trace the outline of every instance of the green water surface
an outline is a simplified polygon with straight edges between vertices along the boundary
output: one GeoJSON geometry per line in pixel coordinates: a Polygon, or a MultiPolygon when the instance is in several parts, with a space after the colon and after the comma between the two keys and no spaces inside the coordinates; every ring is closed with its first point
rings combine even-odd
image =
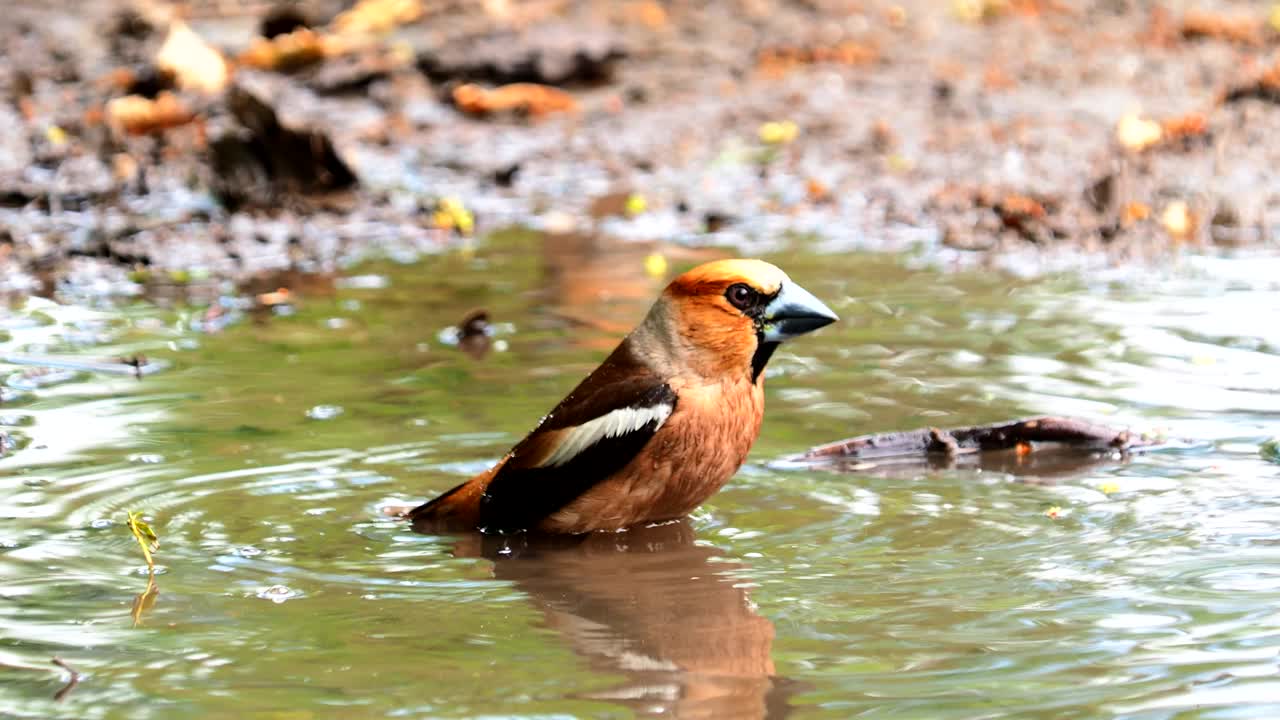
{"type": "Polygon", "coordinates": [[[568,257],[536,235],[513,232],[479,248],[406,265],[374,262],[295,294],[295,311],[252,313],[215,334],[191,330],[203,307],[31,305],[1,313],[0,351],[112,356],[140,352],[173,365],[142,380],[87,374],[0,406],[0,420],[30,445],[0,461],[0,716],[20,718],[620,718],[642,716],[713,718],[1249,718],[1280,717],[1280,468],[1262,447],[1280,426],[1280,264],[1274,258],[1196,259],[1112,286],[1088,276],[1027,280],[936,268],[910,256],[819,254],[801,245],[769,258],[834,308],[844,321],[782,349],[769,368],[766,426],[746,468],[689,522],[551,547],[521,542],[416,535],[380,508],[424,499],[490,464],[602,358],[668,278],[696,260],[670,248],[665,277],[646,275],[644,249],[599,242],[568,257]],[[991,422],[1030,414],[1066,414],[1192,440],[1127,460],[1043,465],[1006,458],[1002,466],[802,469],[778,461],[784,454],[862,432],[991,422]],[[134,608],[148,571],[124,521],[128,510],[143,510],[160,536],[155,595],[134,608]],[[447,329],[482,306],[496,329],[485,354],[463,352],[447,329]],[[49,663],[56,655],[81,673],[66,692],[70,673],[49,663]]]}

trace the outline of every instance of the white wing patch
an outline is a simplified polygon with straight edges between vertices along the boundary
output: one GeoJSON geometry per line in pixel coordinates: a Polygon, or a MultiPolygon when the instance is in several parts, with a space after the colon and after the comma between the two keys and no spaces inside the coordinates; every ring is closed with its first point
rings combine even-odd
{"type": "Polygon", "coordinates": [[[560,444],[539,466],[544,467],[552,467],[566,464],[585,450],[603,439],[621,436],[639,430],[649,423],[656,420],[657,424],[655,430],[663,425],[673,411],[674,404],[661,403],[650,407],[635,407],[618,409],[568,430],[562,437],[560,444]]]}

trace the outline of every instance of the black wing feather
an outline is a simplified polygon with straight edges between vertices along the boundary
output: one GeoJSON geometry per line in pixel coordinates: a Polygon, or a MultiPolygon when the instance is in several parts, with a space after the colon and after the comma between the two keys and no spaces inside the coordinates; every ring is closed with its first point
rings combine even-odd
{"type": "Polygon", "coordinates": [[[667,383],[634,357],[625,341],[613,354],[558,405],[530,435],[514,448],[512,456],[490,481],[480,501],[480,528],[492,532],[513,532],[531,528],[631,462],[658,430],[659,423],[656,419],[635,430],[618,436],[602,438],[565,463],[548,467],[529,466],[521,459],[536,452],[541,433],[575,427],[622,408],[642,408],[665,404],[675,406],[678,397],[667,383]]]}

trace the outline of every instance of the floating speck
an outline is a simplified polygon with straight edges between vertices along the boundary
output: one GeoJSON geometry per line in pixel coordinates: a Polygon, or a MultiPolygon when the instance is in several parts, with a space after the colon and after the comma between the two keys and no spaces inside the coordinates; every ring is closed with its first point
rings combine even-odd
{"type": "Polygon", "coordinates": [[[336,330],[344,328],[348,326],[349,322],[346,318],[336,317],[326,319],[325,324],[328,329],[336,330]]]}
{"type": "Polygon", "coordinates": [[[301,593],[283,585],[274,585],[260,590],[255,594],[258,598],[270,600],[274,603],[279,604],[284,602],[301,596],[301,593]]]}
{"type": "Polygon", "coordinates": [[[306,413],[307,417],[314,420],[329,420],[337,417],[343,414],[344,410],[341,406],[333,405],[318,405],[309,409],[306,413]]]}
{"type": "Polygon", "coordinates": [[[438,341],[442,344],[449,346],[457,346],[460,340],[461,333],[457,327],[453,326],[449,326],[439,331],[436,336],[438,341]]]}
{"type": "Polygon", "coordinates": [[[115,525],[114,521],[108,518],[99,518],[91,521],[90,526],[93,529],[98,529],[98,530],[111,528],[115,525]]]}
{"type": "Polygon", "coordinates": [[[129,462],[141,464],[156,464],[163,463],[165,459],[164,455],[149,453],[143,453],[139,454],[132,454],[127,457],[129,462]]]}
{"type": "Polygon", "coordinates": [[[235,549],[233,553],[241,557],[254,557],[262,554],[263,550],[251,545],[246,545],[235,549]]]}
{"type": "Polygon", "coordinates": [[[1280,463],[1280,438],[1276,438],[1264,442],[1260,447],[1259,451],[1262,457],[1272,462],[1280,463]]]}

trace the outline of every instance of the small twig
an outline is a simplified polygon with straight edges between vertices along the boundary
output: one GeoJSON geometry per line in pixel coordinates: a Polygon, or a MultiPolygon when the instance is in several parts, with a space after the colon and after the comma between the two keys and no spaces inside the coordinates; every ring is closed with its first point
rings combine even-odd
{"type": "Polygon", "coordinates": [[[1093,450],[1106,449],[1124,452],[1153,445],[1153,440],[1074,418],[1046,416],[990,425],[964,427],[945,430],[934,428],[860,436],[812,448],[803,454],[786,458],[791,461],[814,462],[833,460],[917,457],[940,454],[953,457],[959,454],[1009,449],[1038,442],[1053,443],[1093,450]]]}
{"type": "Polygon", "coordinates": [[[55,655],[51,660],[52,664],[66,670],[70,673],[69,681],[59,690],[55,694],[53,699],[57,702],[62,702],[68,695],[79,683],[81,676],[78,671],[65,661],[55,655]]]}
{"type": "Polygon", "coordinates": [[[139,378],[159,371],[168,367],[168,363],[162,360],[153,361],[140,354],[122,358],[92,359],[70,356],[23,354],[0,355],[0,362],[17,365],[25,365],[113,375],[129,375],[139,378]]]}

